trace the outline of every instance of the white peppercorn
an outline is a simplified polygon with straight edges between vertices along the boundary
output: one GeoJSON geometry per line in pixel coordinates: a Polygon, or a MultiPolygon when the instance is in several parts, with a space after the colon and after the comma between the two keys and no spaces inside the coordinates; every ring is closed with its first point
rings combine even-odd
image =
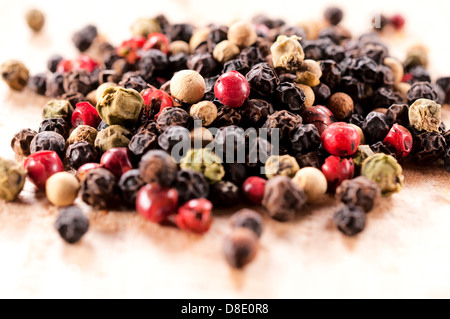
{"type": "Polygon", "coordinates": [[[55,206],[60,207],[71,206],[77,197],[80,188],[80,184],[77,178],[71,174],[66,172],[61,172],[53,175],[47,180],[46,185],[46,195],[49,202],[55,206]]]}

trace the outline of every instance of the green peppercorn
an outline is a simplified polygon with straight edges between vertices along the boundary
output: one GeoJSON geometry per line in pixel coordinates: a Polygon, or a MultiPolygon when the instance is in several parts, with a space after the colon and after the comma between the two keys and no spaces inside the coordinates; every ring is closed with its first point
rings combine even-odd
{"type": "Polygon", "coordinates": [[[74,129],[67,140],[67,144],[68,146],[73,144],[79,142],[83,141],[94,145],[98,134],[98,131],[94,128],[90,126],[85,125],[81,125],[74,129]]]}
{"type": "Polygon", "coordinates": [[[27,84],[29,77],[29,71],[25,65],[22,62],[14,60],[10,60],[3,63],[0,67],[0,73],[3,79],[8,85],[11,89],[21,91],[27,84]]]}
{"type": "Polygon", "coordinates": [[[63,118],[64,119],[70,121],[73,112],[73,108],[70,102],[66,100],[51,100],[44,106],[43,113],[43,119],[63,118]]]}
{"type": "Polygon", "coordinates": [[[359,145],[357,151],[352,157],[353,157],[353,161],[355,166],[362,166],[363,163],[365,159],[374,155],[376,155],[375,154],[371,148],[367,145],[359,145]]]}
{"type": "Polygon", "coordinates": [[[13,160],[4,159],[0,157],[0,199],[8,202],[15,200],[24,187],[26,175],[27,174],[20,164],[16,164],[13,160]]]}
{"type": "Polygon", "coordinates": [[[206,148],[207,149],[198,149],[190,150],[187,154],[181,161],[180,165],[181,169],[186,170],[192,170],[203,174],[210,183],[215,183],[221,181],[225,175],[225,171],[220,158],[215,155],[211,150],[206,148]]]}
{"type": "Polygon", "coordinates": [[[132,89],[126,89],[119,87],[110,87],[104,91],[101,99],[97,105],[97,110],[103,121],[110,125],[134,126],[137,121],[142,109],[144,105],[144,100],[138,92],[132,89]]]}
{"type": "Polygon", "coordinates": [[[441,123],[441,107],[442,106],[431,100],[425,99],[420,99],[410,106],[409,111],[409,117],[410,125],[414,128],[420,131],[439,132],[439,127],[441,123]]]}
{"type": "Polygon", "coordinates": [[[366,159],[363,163],[361,173],[364,176],[376,182],[381,189],[383,195],[387,196],[400,191],[403,185],[404,177],[402,173],[402,167],[400,166],[395,158],[389,155],[378,153],[366,159]]]}
{"type": "Polygon", "coordinates": [[[294,157],[287,155],[282,156],[270,156],[265,165],[265,169],[267,178],[272,178],[276,176],[285,176],[293,178],[300,169],[299,165],[294,157]]]}
{"type": "Polygon", "coordinates": [[[95,147],[102,152],[106,152],[110,149],[120,147],[127,147],[130,142],[129,136],[131,136],[131,132],[124,128],[118,125],[112,125],[103,130],[97,133],[97,137],[95,141],[95,147]]]}

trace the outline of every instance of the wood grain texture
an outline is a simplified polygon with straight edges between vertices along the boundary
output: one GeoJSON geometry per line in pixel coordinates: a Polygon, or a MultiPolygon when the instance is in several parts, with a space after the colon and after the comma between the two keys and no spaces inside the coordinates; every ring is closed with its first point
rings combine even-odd
{"type": "MultiPolygon", "coordinates": [[[[450,297],[450,232],[450,176],[440,167],[407,167],[405,171],[405,187],[402,192],[380,202],[374,212],[369,215],[367,229],[355,239],[344,238],[330,221],[338,205],[330,196],[318,205],[310,207],[292,223],[280,224],[265,218],[265,229],[258,258],[242,272],[229,269],[222,255],[222,239],[229,230],[228,212],[218,212],[212,230],[202,237],[149,223],[133,213],[97,212],[80,203],[90,217],[91,229],[79,244],[71,247],[62,242],[53,227],[57,211],[29,183],[16,204],[0,202],[0,297],[88,297],[224,298],[400,297],[450,297]]],[[[0,1],[0,44],[0,61],[13,57],[24,61],[34,73],[43,71],[48,55],[58,52],[70,57],[76,54],[70,43],[70,34],[84,23],[93,22],[115,43],[128,36],[128,26],[135,17],[165,12],[173,21],[192,20],[204,23],[213,20],[211,10],[221,11],[221,22],[247,17],[255,12],[268,11],[277,16],[286,16],[291,22],[320,16],[320,8],[327,2],[313,1],[306,10],[296,1],[283,1],[283,6],[274,7],[272,1],[230,1],[227,8],[216,8],[208,1],[167,1],[159,3],[144,1],[129,1],[135,5],[125,6],[120,2],[106,6],[106,1],[42,2],[24,0],[16,4],[0,1]],[[47,24],[42,34],[34,35],[24,26],[23,13],[26,8],[37,4],[47,13],[47,24]]],[[[445,1],[430,1],[434,5],[424,8],[415,1],[377,1],[382,11],[389,13],[404,9],[410,22],[407,33],[386,39],[388,43],[395,44],[394,55],[400,58],[405,47],[419,40],[430,46],[434,75],[450,74],[447,50],[440,37],[445,30],[449,30],[449,4],[445,1]]],[[[14,158],[9,143],[13,134],[24,127],[37,128],[40,121],[41,110],[47,99],[36,96],[29,92],[13,92],[0,82],[0,156],[14,158]]],[[[347,1],[342,4],[349,13],[345,23],[355,31],[362,31],[370,13],[377,9],[376,5],[358,1],[347,1]]],[[[450,113],[447,106],[444,112],[445,123],[450,125],[450,113]]]]}

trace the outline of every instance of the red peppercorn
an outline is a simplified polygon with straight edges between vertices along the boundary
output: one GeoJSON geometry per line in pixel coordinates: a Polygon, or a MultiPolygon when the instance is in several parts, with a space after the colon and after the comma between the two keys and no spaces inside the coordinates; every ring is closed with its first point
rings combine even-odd
{"type": "Polygon", "coordinates": [[[392,146],[396,149],[396,155],[397,159],[401,159],[407,157],[410,153],[412,149],[413,144],[413,140],[412,135],[409,130],[402,126],[397,124],[394,124],[390,131],[384,140],[384,143],[388,144],[392,146]]]}
{"type": "Polygon", "coordinates": [[[328,182],[328,191],[335,191],[336,189],[343,181],[351,179],[354,177],[354,164],[352,158],[348,159],[342,158],[335,156],[329,156],[325,161],[322,167],[322,171],[326,178],[328,182]]]}
{"type": "Polygon", "coordinates": [[[68,73],[72,71],[74,67],[72,61],[67,59],[62,59],[57,66],[56,71],[60,73],[68,73]]]}
{"type": "Polygon", "coordinates": [[[395,14],[397,15],[392,16],[390,20],[390,22],[394,27],[397,30],[402,30],[406,22],[404,17],[400,14],[395,14]]]}
{"type": "Polygon", "coordinates": [[[73,65],[75,69],[81,69],[85,70],[90,73],[100,66],[99,65],[93,58],[92,58],[86,55],[81,55],[74,61],[73,65]]]}
{"type": "Polygon", "coordinates": [[[148,35],[148,39],[144,45],[142,49],[146,51],[152,49],[157,49],[161,51],[166,54],[168,53],[169,43],[169,42],[167,38],[164,34],[160,33],[152,33],[148,35]]]}
{"type": "Polygon", "coordinates": [[[248,200],[250,202],[255,205],[261,205],[262,203],[265,191],[265,186],[267,182],[268,181],[264,179],[259,177],[249,177],[243,184],[242,186],[242,190],[244,195],[248,200]]]}
{"type": "Polygon", "coordinates": [[[78,180],[83,181],[88,172],[94,169],[102,168],[104,167],[100,164],[96,163],[89,163],[82,165],[77,171],[76,178],[77,176],[78,180]]]}
{"type": "Polygon", "coordinates": [[[136,36],[132,38],[123,42],[122,43],[117,49],[117,54],[121,57],[126,58],[129,63],[133,64],[140,59],[140,55],[139,50],[142,49],[146,41],[146,38],[141,36],[136,36]]]}
{"type": "Polygon", "coordinates": [[[328,153],[338,156],[342,157],[349,156],[353,155],[357,150],[360,142],[360,136],[358,132],[355,128],[351,126],[346,123],[338,122],[330,125],[323,133],[321,137],[323,145],[328,153]]]}
{"type": "Polygon", "coordinates": [[[213,220],[211,212],[213,207],[212,203],[206,199],[196,199],[190,201],[183,206],[178,209],[178,213],[175,217],[175,221],[178,227],[183,230],[190,231],[200,234],[206,233],[210,228],[213,220]]]}
{"type": "Polygon", "coordinates": [[[165,108],[172,107],[174,106],[173,101],[170,95],[164,91],[160,90],[146,89],[142,94],[144,101],[145,106],[145,110],[147,117],[153,114],[157,114],[153,117],[157,120],[159,116],[165,108]]]}
{"type": "Polygon", "coordinates": [[[100,163],[104,168],[108,170],[112,173],[119,178],[125,173],[133,169],[133,166],[130,159],[129,152],[128,148],[113,148],[104,153],[101,159],[100,163]]]}
{"type": "Polygon", "coordinates": [[[329,109],[323,106],[314,106],[305,108],[301,115],[303,119],[304,124],[311,124],[315,125],[321,135],[328,127],[328,126],[332,124],[332,117],[333,115],[329,109]]]}
{"type": "Polygon", "coordinates": [[[217,99],[222,103],[227,106],[231,108],[237,108],[241,107],[249,96],[250,92],[250,87],[248,82],[244,76],[240,73],[236,71],[232,71],[222,75],[215,83],[214,92],[217,99]]]}
{"type": "Polygon", "coordinates": [[[139,214],[145,218],[155,223],[161,223],[166,221],[167,217],[176,211],[178,204],[178,192],[174,189],[164,188],[158,184],[148,184],[140,189],[137,196],[136,203],[136,208],[139,214]]]}
{"type": "Polygon", "coordinates": [[[31,154],[24,162],[24,168],[28,171],[28,176],[33,183],[40,189],[44,189],[47,181],[50,177],[56,173],[64,171],[64,167],[62,162],[60,158],[56,152],[52,151],[42,151],[31,154]]]}
{"type": "Polygon", "coordinates": [[[76,103],[76,107],[72,115],[72,124],[74,128],[75,128],[81,125],[87,125],[97,129],[101,121],[101,119],[95,107],[88,102],[82,102],[77,104],[76,103]]]}

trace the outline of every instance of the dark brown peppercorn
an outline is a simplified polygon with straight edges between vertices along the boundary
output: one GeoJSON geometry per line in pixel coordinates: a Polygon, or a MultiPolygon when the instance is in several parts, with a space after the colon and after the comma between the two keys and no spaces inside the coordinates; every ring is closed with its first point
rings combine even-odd
{"type": "Polygon", "coordinates": [[[251,89],[257,93],[262,96],[266,96],[270,95],[275,92],[275,91],[280,84],[280,81],[274,69],[267,63],[259,63],[252,67],[250,71],[247,73],[246,78],[250,85],[251,89]]]}
{"type": "Polygon", "coordinates": [[[235,268],[240,269],[244,267],[252,261],[253,261],[256,256],[258,249],[258,239],[254,232],[245,228],[237,228],[232,231],[232,233],[225,238],[224,249],[225,256],[227,261],[231,266],[235,268]]]}
{"type": "Polygon", "coordinates": [[[135,169],[129,171],[122,175],[119,181],[118,186],[122,200],[127,206],[131,208],[135,208],[136,203],[136,199],[138,191],[145,185],[145,183],[140,176],[139,170],[135,169]]]}
{"type": "Polygon", "coordinates": [[[227,181],[222,181],[211,185],[209,199],[215,207],[219,207],[223,208],[230,207],[234,206],[239,203],[240,199],[240,190],[236,185],[231,182],[227,181]]]}
{"type": "Polygon", "coordinates": [[[347,236],[355,236],[364,230],[366,223],[366,215],[364,211],[359,207],[355,206],[351,207],[346,205],[345,207],[338,211],[335,215],[333,219],[334,222],[342,233],[347,236]]]}
{"type": "Polygon", "coordinates": [[[371,150],[376,154],[377,153],[382,153],[393,156],[395,159],[396,157],[396,150],[394,146],[390,144],[385,143],[382,141],[380,141],[370,146],[371,150]]]}
{"type": "Polygon", "coordinates": [[[70,131],[72,127],[71,123],[70,123],[65,120],[61,118],[55,118],[53,119],[46,119],[42,122],[41,123],[39,129],[39,133],[46,132],[44,131],[49,131],[57,133],[64,137],[66,139],[68,138],[70,131]]]}
{"type": "Polygon", "coordinates": [[[47,78],[46,74],[44,73],[40,73],[36,75],[31,77],[30,77],[28,81],[28,85],[31,90],[37,94],[41,95],[45,95],[46,90],[47,78]]]}
{"type": "Polygon", "coordinates": [[[290,178],[282,176],[278,176],[273,178],[272,178],[267,182],[263,202],[263,206],[272,218],[278,221],[285,222],[293,219],[297,213],[301,212],[307,200],[307,198],[303,190],[298,187],[290,178]]]}
{"type": "Polygon", "coordinates": [[[341,79],[341,72],[338,66],[335,61],[331,60],[325,60],[320,62],[320,66],[322,71],[322,75],[320,79],[321,82],[325,84],[330,88],[332,89],[340,85],[341,79]]]}
{"type": "Polygon", "coordinates": [[[55,223],[55,227],[62,239],[64,239],[67,243],[72,244],[76,243],[85,235],[89,228],[89,221],[83,214],[80,208],[73,206],[68,206],[70,207],[61,208],[57,219],[55,223]]]}
{"type": "Polygon", "coordinates": [[[372,59],[368,57],[364,56],[363,57],[355,60],[350,59],[347,63],[345,59],[340,65],[342,68],[343,62],[346,67],[345,75],[350,75],[355,77],[365,84],[373,84],[376,82],[378,74],[378,66],[376,62],[372,59]]]}
{"type": "Polygon", "coordinates": [[[117,180],[115,176],[109,171],[101,168],[91,170],[86,174],[85,178],[82,183],[81,188],[82,199],[83,201],[96,209],[108,209],[112,205],[116,192],[117,180]]]}
{"type": "Polygon", "coordinates": [[[389,66],[380,65],[377,80],[377,85],[380,86],[390,87],[394,85],[395,83],[395,79],[394,74],[391,68],[387,67],[389,66]]]}
{"type": "Polygon", "coordinates": [[[233,229],[240,228],[246,228],[254,232],[259,239],[261,237],[263,230],[263,219],[261,215],[254,210],[246,209],[242,209],[231,216],[230,222],[233,229]]]}
{"type": "Polygon", "coordinates": [[[246,179],[247,177],[247,172],[246,168],[244,164],[236,163],[230,163],[228,164],[224,164],[225,174],[224,178],[223,179],[224,181],[228,181],[238,186],[241,186],[246,179]]]}
{"type": "Polygon", "coordinates": [[[341,83],[341,90],[345,92],[352,97],[352,98],[355,102],[364,100],[369,97],[373,95],[373,90],[371,86],[367,84],[365,84],[359,80],[354,78],[351,76],[346,76],[342,78],[341,83]]]}
{"type": "Polygon", "coordinates": [[[378,185],[373,181],[363,176],[361,176],[352,180],[348,180],[343,182],[338,188],[336,192],[336,198],[345,204],[351,206],[358,206],[362,208],[367,214],[372,211],[376,201],[381,195],[381,191],[378,185]]]}
{"type": "Polygon", "coordinates": [[[75,109],[77,104],[82,102],[86,101],[86,98],[82,93],[78,92],[71,92],[67,93],[64,93],[61,97],[61,99],[68,101],[72,106],[74,110],[75,109]]]}
{"type": "Polygon", "coordinates": [[[375,109],[380,108],[387,108],[394,104],[401,102],[398,98],[397,96],[392,89],[384,87],[382,87],[375,91],[372,98],[372,102],[373,106],[375,109]]]}
{"type": "Polygon", "coordinates": [[[170,126],[177,126],[188,127],[190,118],[188,113],[184,110],[180,108],[174,107],[165,108],[159,116],[157,121],[158,129],[163,132],[170,126]]]}
{"type": "Polygon", "coordinates": [[[331,95],[331,92],[330,87],[323,83],[322,83],[317,86],[313,88],[313,89],[315,96],[315,104],[318,105],[326,105],[331,95]]]}
{"type": "Polygon", "coordinates": [[[302,124],[302,117],[298,115],[285,110],[281,110],[283,111],[278,111],[269,116],[268,117],[266,122],[263,127],[269,129],[280,129],[280,139],[286,139],[292,137],[293,132],[298,126],[302,124]]]}
{"type": "Polygon", "coordinates": [[[121,82],[120,81],[118,85],[124,88],[129,89],[133,89],[139,92],[143,91],[144,89],[149,88],[147,84],[142,77],[141,77],[139,72],[128,72],[123,75],[121,82]]]}
{"type": "Polygon", "coordinates": [[[179,204],[181,205],[191,200],[195,199],[204,198],[208,198],[210,188],[209,184],[203,174],[190,170],[182,170],[178,172],[173,186],[178,192],[178,196],[179,204]]]}
{"type": "Polygon", "coordinates": [[[46,131],[36,135],[32,141],[30,145],[30,150],[31,154],[36,152],[45,150],[54,151],[59,155],[62,160],[65,154],[65,142],[64,138],[60,134],[53,132],[46,131]]]}
{"type": "Polygon", "coordinates": [[[240,113],[234,109],[231,108],[223,105],[218,106],[218,112],[216,120],[213,122],[212,126],[215,127],[220,127],[232,125],[238,125],[241,121],[242,117],[240,113]]]}
{"type": "Polygon", "coordinates": [[[98,35],[98,32],[96,27],[92,25],[88,25],[73,35],[72,40],[75,46],[80,52],[84,52],[89,49],[97,35],[98,35]]]}
{"type": "Polygon", "coordinates": [[[174,24],[170,29],[170,33],[169,35],[172,41],[172,42],[180,40],[189,43],[190,40],[194,31],[193,26],[189,24],[174,24]]]}
{"type": "Polygon", "coordinates": [[[387,119],[385,115],[381,113],[375,112],[369,113],[364,121],[362,128],[367,141],[369,144],[373,144],[379,141],[383,141],[389,132],[389,126],[387,123],[387,119]]]}
{"type": "Polygon", "coordinates": [[[212,53],[216,45],[221,42],[225,40],[227,40],[228,28],[229,27],[223,26],[216,26],[212,28],[211,29],[208,35],[207,42],[207,47],[209,52],[212,53]]]}
{"type": "Polygon", "coordinates": [[[178,172],[178,168],[174,160],[170,155],[163,151],[159,150],[151,150],[143,156],[141,161],[139,165],[141,176],[146,183],[157,183],[163,186],[170,186],[174,181],[178,172]]]}
{"type": "Polygon", "coordinates": [[[251,99],[246,102],[240,111],[244,124],[249,127],[259,127],[263,125],[269,115],[274,113],[273,106],[268,102],[264,100],[260,99],[251,99]]]}
{"type": "Polygon", "coordinates": [[[301,168],[308,167],[313,167],[321,170],[321,166],[319,158],[316,152],[311,152],[303,155],[298,153],[295,157],[298,163],[301,168]]]}
{"type": "Polygon", "coordinates": [[[321,140],[318,129],[312,124],[305,125],[300,125],[295,129],[291,139],[292,146],[292,150],[297,153],[305,154],[314,150],[317,149],[321,142],[321,140]]]}
{"type": "Polygon", "coordinates": [[[53,73],[56,72],[58,64],[63,60],[63,57],[60,55],[54,54],[56,55],[52,55],[47,62],[47,67],[49,71],[53,73]]]}
{"type": "Polygon", "coordinates": [[[437,101],[438,99],[438,95],[434,87],[428,82],[418,82],[414,84],[413,84],[411,88],[407,93],[407,101],[409,105],[412,105],[416,100],[421,99],[428,99],[433,101],[437,101]]]}
{"type": "Polygon", "coordinates": [[[191,145],[190,132],[186,128],[179,126],[169,126],[158,138],[158,144],[160,148],[170,153],[175,145],[181,145],[178,143],[183,143],[184,147],[189,147],[190,143],[191,145]]]}
{"type": "Polygon", "coordinates": [[[90,75],[87,71],[80,69],[71,71],[70,73],[65,74],[63,82],[64,89],[66,93],[71,92],[79,92],[84,95],[86,95],[91,92],[93,88],[91,83],[92,81],[90,75]]]}
{"type": "Polygon", "coordinates": [[[324,15],[325,20],[331,24],[332,25],[337,25],[342,21],[344,14],[342,10],[340,8],[336,7],[330,7],[325,10],[324,15]]]}
{"type": "Polygon", "coordinates": [[[446,146],[446,142],[443,136],[438,132],[424,132],[419,134],[415,131],[413,131],[413,148],[412,153],[416,159],[419,163],[426,164],[434,162],[443,158],[446,146]]]}
{"type": "Polygon", "coordinates": [[[220,66],[220,65],[214,58],[211,53],[207,52],[203,53],[197,53],[192,55],[188,57],[187,64],[188,68],[197,72],[204,77],[209,77],[214,76],[220,66]]]}
{"type": "Polygon", "coordinates": [[[445,95],[444,103],[446,104],[450,104],[450,77],[441,77],[443,78],[439,78],[436,82],[437,85],[440,86],[443,91],[445,95]]]}
{"type": "Polygon", "coordinates": [[[160,50],[155,49],[151,49],[144,52],[141,57],[138,66],[139,71],[144,80],[149,81],[152,77],[157,75],[167,69],[169,62],[166,55],[160,50]]]}
{"type": "Polygon", "coordinates": [[[257,64],[261,63],[265,61],[260,49],[254,46],[252,46],[242,50],[239,56],[240,59],[244,61],[244,63],[248,65],[250,68],[257,64]]]}
{"type": "Polygon", "coordinates": [[[28,156],[31,154],[30,149],[30,145],[32,141],[38,133],[36,131],[29,129],[24,129],[16,133],[11,142],[11,147],[15,153],[16,154],[20,156],[28,156]]]}
{"type": "Polygon", "coordinates": [[[231,71],[236,71],[244,75],[246,75],[250,68],[248,64],[243,60],[239,58],[238,59],[234,59],[229,61],[224,64],[223,68],[222,73],[227,73],[231,71]]]}
{"type": "Polygon", "coordinates": [[[47,88],[45,95],[49,97],[58,97],[64,94],[65,93],[64,86],[64,74],[59,72],[56,72],[48,76],[46,84],[46,88],[47,88]]]}
{"type": "Polygon", "coordinates": [[[386,117],[387,123],[391,126],[394,124],[398,124],[403,126],[406,127],[409,125],[409,117],[408,112],[409,110],[408,105],[404,104],[394,104],[389,107],[386,113],[386,117]]]}
{"type": "Polygon", "coordinates": [[[73,169],[77,170],[83,165],[89,163],[95,163],[98,159],[98,154],[95,148],[92,144],[82,141],[70,145],[67,150],[66,154],[67,162],[73,169]]]}
{"type": "Polygon", "coordinates": [[[293,83],[286,82],[279,85],[276,90],[276,94],[279,106],[289,110],[293,112],[301,112],[305,107],[306,96],[302,89],[293,83]]]}

